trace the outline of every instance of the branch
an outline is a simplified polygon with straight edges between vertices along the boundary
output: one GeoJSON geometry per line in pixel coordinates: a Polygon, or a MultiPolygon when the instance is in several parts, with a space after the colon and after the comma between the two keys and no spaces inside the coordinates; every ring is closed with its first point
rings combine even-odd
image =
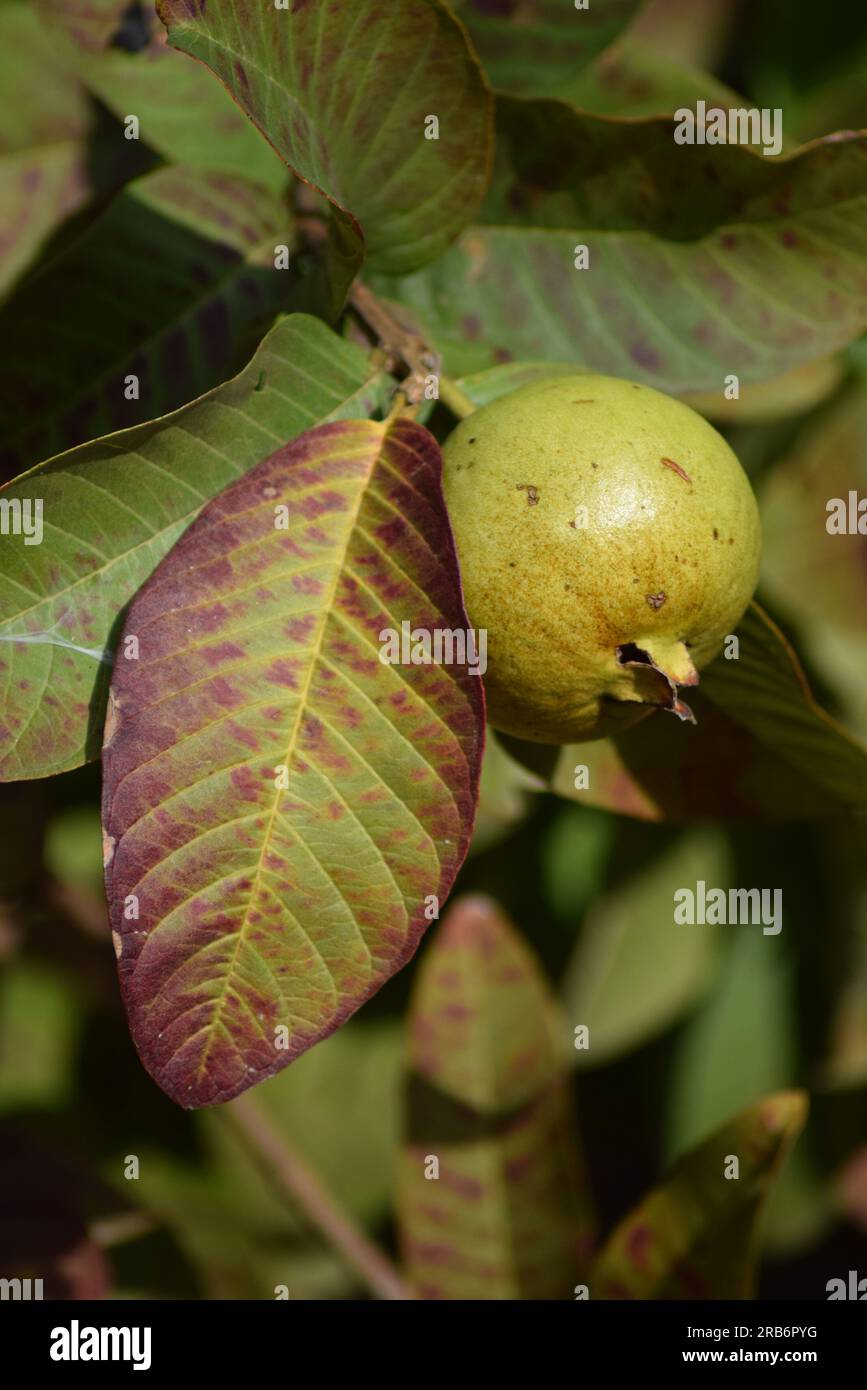
{"type": "Polygon", "coordinates": [[[401,363],[406,367],[408,374],[400,384],[400,390],[410,407],[418,406],[424,396],[425,378],[431,374],[440,375],[441,357],[429,348],[419,335],[403,326],[389,309],[384,306],[363,283],[357,280],[350,291],[350,302],[355,311],[376,337],[380,349],[384,350],[393,367],[401,363]]]}
{"type": "Polygon", "coordinates": [[[303,1209],[312,1222],[362,1278],[373,1293],[383,1300],[411,1300],[416,1296],[404,1283],[393,1264],[342,1209],[311,1168],[288,1144],[256,1101],[246,1094],[224,1108],[250,1145],[265,1162],[285,1190],[303,1209]]]}

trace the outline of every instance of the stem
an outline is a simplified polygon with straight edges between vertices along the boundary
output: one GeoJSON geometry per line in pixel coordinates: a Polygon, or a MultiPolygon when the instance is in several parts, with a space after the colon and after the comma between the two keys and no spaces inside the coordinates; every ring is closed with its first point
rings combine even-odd
{"type": "Polygon", "coordinates": [[[411,1300],[415,1295],[405,1284],[393,1264],[356,1224],[350,1215],[343,1210],[310,1167],[287,1143],[257,1102],[249,1096],[241,1096],[225,1109],[250,1145],[265,1162],[285,1190],[303,1209],[310,1219],[378,1297],[385,1300],[411,1300]]]}
{"type": "MultiPolygon", "coordinates": [[[[392,311],[382,304],[362,282],[357,280],[350,291],[350,302],[355,312],[375,338],[380,352],[384,353],[390,371],[394,371],[396,365],[402,363],[407,373],[399,384],[407,406],[415,408],[423,401],[426,376],[439,374],[440,358],[430,350],[420,336],[399,322],[392,311]]],[[[398,405],[393,413],[405,414],[409,413],[398,405]]]]}
{"type": "Polygon", "coordinates": [[[452,413],[459,418],[465,418],[474,412],[477,408],[474,402],[452,380],[442,375],[439,379],[439,391],[441,399],[452,413]]]}

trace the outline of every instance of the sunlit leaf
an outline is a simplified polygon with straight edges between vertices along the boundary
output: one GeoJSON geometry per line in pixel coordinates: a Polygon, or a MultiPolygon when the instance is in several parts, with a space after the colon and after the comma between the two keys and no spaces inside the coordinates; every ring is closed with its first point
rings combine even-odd
{"type": "Polygon", "coordinates": [[[617,1226],[595,1262],[589,1280],[591,1298],[677,1300],[743,1299],[753,1296],[755,1281],[756,1244],[763,1207],[806,1117],[806,1095],[792,1090],[774,1095],[747,1109],[678,1162],[663,1183],[617,1226]],[[732,1159],[739,1161],[737,1178],[733,1174],[732,1159]]]}
{"type": "Polygon", "coordinates": [[[576,112],[563,102],[510,99],[498,103],[498,170],[481,217],[440,260],[410,277],[375,276],[375,288],[413,309],[430,341],[445,354],[446,369],[456,377],[511,360],[570,362],[673,392],[721,390],[727,374],[736,371],[741,382],[765,380],[838,349],[858,337],[867,323],[867,214],[866,135],[850,133],[772,159],[744,145],[675,145],[672,119],[614,121],[576,112]]]}
{"type": "Polygon", "coordinates": [[[801,432],[791,451],[769,470],[759,487],[763,534],[762,582],[777,608],[792,621],[808,656],[842,698],[848,724],[867,738],[867,590],[863,578],[867,568],[867,535],[854,530],[849,521],[851,494],[857,500],[867,494],[867,388],[860,382],[801,432]],[[838,498],[846,518],[846,530],[832,533],[827,529],[831,519],[827,504],[838,498]]]}
{"type": "Polygon", "coordinates": [[[484,728],[482,684],[465,663],[387,664],[379,634],[407,623],[430,632],[466,630],[455,553],[442,498],[440,449],[421,425],[399,419],[390,423],[356,420],[320,426],[278,450],[212,500],[136,596],[126,618],[122,644],[112,687],[103,754],[107,889],[130,1028],[146,1068],[172,1098],[189,1107],[220,1103],[275,1072],[339,1026],[411,957],[430,918],[431,901],[443,902],[467,848],[474,812],[484,728]]]}
{"type": "Polygon", "coordinates": [[[272,322],[288,291],[287,272],[275,268],[275,247],[292,242],[292,218],[276,197],[239,176],[166,167],[129,184],[71,248],[18,290],[0,313],[0,468],[6,477],[83,440],[145,421],[178,407],[238,370],[272,322]],[[63,330],[57,323],[58,304],[63,304],[63,330]]]}
{"type": "Polygon", "coordinates": [[[0,720],[0,776],[4,781],[62,772],[99,755],[110,660],[117,636],[117,623],[126,604],[211,495],[302,431],[324,420],[370,414],[381,404],[388,380],[360,351],[311,318],[293,314],[273,328],[248,366],[234,379],[172,415],[79,448],[46,463],[2,491],[4,499],[43,499],[45,543],[26,546],[21,536],[4,539],[4,564],[0,577],[0,678],[4,692],[0,720]]]}
{"type": "Polygon", "coordinates": [[[393,273],[408,271],[439,255],[476,213],[487,181],[491,145],[490,96],[463,31],[441,0],[392,0],[385,8],[375,0],[354,0],[351,9],[317,0],[278,9],[270,3],[257,8],[255,18],[243,0],[224,0],[218,7],[195,0],[160,0],[158,9],[173,45],[209,65],[290,167],[339,209],[350,255],[353,230],[365,240],[368,264],[393,273]],[[430,115],[439,121],[436,139],[425,133],[430,115]]]}
{"type": "Polygon", "coordinates": [[[402,1156],[399,1200],[402,1240],[408,1271],[421,1296],[428,1299],[572,1298],[574,1283],[592,1241],[593,1211],[582,1179],[568,1080],[568,1031],[537,964],[528,949],[488,898],[460,898],[439,928],[419,973],[408,1029],[412,1071],[408,1139],[402,1156]]]}

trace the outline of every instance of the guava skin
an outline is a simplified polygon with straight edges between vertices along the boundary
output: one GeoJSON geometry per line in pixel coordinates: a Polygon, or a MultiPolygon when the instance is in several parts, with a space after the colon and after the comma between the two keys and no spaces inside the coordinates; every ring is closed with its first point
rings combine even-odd
{"type": "Polygon", "coordinates": [[[691,408],[651,388],[601,375],[579,374],[533,381],[462,419],[444,445],[444,490],[461,568],[466,606],[472,626],[487,629],[486,692],[491,725],[518,738],[547,744],[585,741],[617,733],[659,706],[693,718],[676,687],[694,685],[743,614],[757,583],[760,549],[759,516],[752,490],[737,458],[719,433],[691,408]]]}

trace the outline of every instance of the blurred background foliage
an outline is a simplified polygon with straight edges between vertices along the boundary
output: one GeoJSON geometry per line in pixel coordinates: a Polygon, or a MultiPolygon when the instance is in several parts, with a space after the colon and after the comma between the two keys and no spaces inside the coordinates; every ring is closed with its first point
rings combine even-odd
{"type": "MultiPolygon", "coordinates": [[[[567,1087],[600,1230],[610,1230],[694,1146],[764,1096],[798,1087],[810,1095],[810,1116],[774,1191],[763,1229],[758,1296],[823,1298],[827,1279],[865,1265],[867,1218],[867,889],[862,822],[854,817],[778,822],[657,824],[557,799],[491,740],[475,838],[455,893],[486,893],[500,905],[537,957],[569,1038],[577,1024],[590,1026],[592,1048],[570,1051],[567,1087]],[[786,925],[778,938],[750,928],[681,928],[672,924],[672,892],[701,878],[717,886],[781,886],[786,925]]],[[[0,1270],[53,1268],[59,1293],[164,1298],[271,1297],[285,1283],[295,1299],[367,1297],[358,1278],[259,1162],[222,1110],[185,1114],[160,1093],[137,1061],[120,1005],[102,895],[98,768],[91,766],[55,779],[0,787],[0,1111],[5,1137],[0,1164],[0,1270]],[[131,1155],[140,1161],[136,1180],[123,1177],[131,1155]]],[[[788,389],[754,387],[754,403],[720,422],[758,490],[766,540],[760,599],[798,647],[814,691],[852,734],[867,739],[867,536],[828,537],[822,523],[825,499],[867,489],[867,341],[788,389]]],[[[790,143],[867,125],[867,9],[861,0],[843,0],[824,10],[808,0],[651,0],[622,38],[577,78],[571,100],[610,115],[658,114],[698,94],[741,93],[759,106],[781,106],[790,143]]],[[[396,1196],[407,1125],[407,1016],[412,989],[442,927],[434,925],[417,958],[338,1032],[255,1093],[275,1126],[372,1237],[396,1251],[396,1196]]],[[[135,175],[177,157],[207,163],[169,102],[154,145],[120,167],[108,155],[129,95],[118,78],[121,48],[132,51],[141,37],[133,5],[126,40],[102,67],[95,51],[77,62],[53,42],[49,87],[69,142],[62,194],[41,208],[30,243],[9,270],[24,295],[27,279],[96,223],[113,195],[135,175]]],[[[248,173],[250,157],[276,199],[284,193],[276,164],[225,102],[229,165],[248,173]]],[[[0,41],[5,137],[0,137],[0,189],[32,133],[17,127],[16,66],[0,41]]],[[[223,105],[223,91],[197,67],[188,89],[161,76],[159,95],[223,105]]],[[[20,29],[45,63],[44,37],[14,0],[1,0],[0,33],[20,29]]],[[[37,0],[42,20],[60,22],[51,0],[37,0]]],[[[164,65],[180,73],[195,65],[172,53],[164,65]]],[[[429,423],[441,435],[449,418],[439,406],[429,423]]],[[[144,67],[138,104],[150,99],[144,67]]]]}

